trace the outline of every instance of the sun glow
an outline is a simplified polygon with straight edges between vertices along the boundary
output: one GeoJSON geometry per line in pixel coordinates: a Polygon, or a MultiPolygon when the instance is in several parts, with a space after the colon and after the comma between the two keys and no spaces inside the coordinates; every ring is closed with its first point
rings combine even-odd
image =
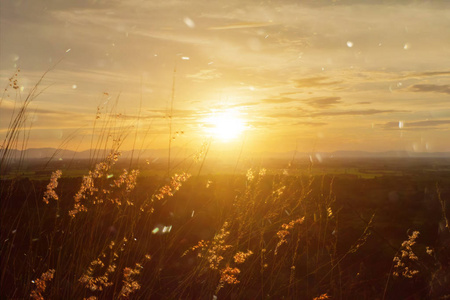
{"type": "Polygon", "coordinates": [[[246,129],[246,122],[242,117],[242,113],[235,109],[226,109],[222,110],[212,110],[210,116],[204,119],[204,127],[206,132],[214,138],[216,138],[224,142],[227,142],[236,138],[246,129]]]}

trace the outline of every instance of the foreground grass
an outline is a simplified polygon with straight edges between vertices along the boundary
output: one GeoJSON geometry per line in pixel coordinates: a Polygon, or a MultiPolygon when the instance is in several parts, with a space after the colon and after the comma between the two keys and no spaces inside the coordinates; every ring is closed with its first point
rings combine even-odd
{"type": "MultiPolygon", "coordinates": [[[[5,298],[64,299],[117,299],[121,298],[182,299],[345,299],[404,298],[410,296],[425,298],[445,297],[448,292],[448,241],[441,236],[425,237],[412,229],[393,238],[385,227],[397,228],[372,210],[337,200],[334,194],[332,177],[313,177],[306,172],[302,175],[267,175],[265,170],[249,170],[246,175],[232,176],[221,175],[193,177],[186,173],[175,174],[170,177],[139,177],[138,170],[118,170],[113,167],[120,154],[112,152],[105,160],[99,163],[83,178],[60,178],[61,172],[54,172],[49,182],[24,180],[11,185],[6,181],[2,182],[2,206],[1,252],[2,260],[1,294],[5,298]]],[[[446,218],[435,209],[436,223],[446,218]]],[[[407,222],[399,219],[390,222],[407,222]]]]}

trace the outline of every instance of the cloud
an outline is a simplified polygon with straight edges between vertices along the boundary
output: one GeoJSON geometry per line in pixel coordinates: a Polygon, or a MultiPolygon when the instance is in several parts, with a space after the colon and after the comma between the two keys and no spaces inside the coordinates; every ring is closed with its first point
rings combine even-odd
{"type": "Polygon", "coordinates": [[[270,22],[243,22],[241,23],[237,23],[221,26],[216,26],[207,28],[210,30],[225,30],[234,29],[251,28],[264,27],[276,25],[274,23],[270,22]]]}
{"type": "Polygon", "coordinates": [[[203,81],[207,80],[220,78],[222,75],[221,73],[214,69],[204,69],[197,72],[198,73],[190,74],[186,75],[187,78],[191,78],[197,81],[203,81]]]}
{"type": "Polygon", "coordinates": [[[256,128],[262,128],[266,127],[270,125],[268,122],[258,121],[251,121],[247,123],[248,126],[256,128]]]}
{"type": "Polygon", "coordinates": [[[278,121],[285,118],[298,118],[307,116],[302,113],[287,111],[271,111],[273,112],[269,112],[265,115],[264,116],[269,118],[273,118],[274,120],[278,121]]]}
{"type": "MultiPolygon", "coordinates": [[[[140,118],[169,118],[170,113],[170,109],[149,109],[147,114],[145,114],[140,118]]],[[[172,116],[175,118],[189,118],[198,113],[197,111],[193,110],[178,109],[174,109],[172,112],[172,116]]],[[[137,115],[129,115],[126,117],[132,119],[137,118],[137,115]]]]}
{"type": "MultiPolygon", "coordinates": [[[[20,130],[35,132],[41,130],[45,130],[57,132],[63,130],[74,130],[92,124],[92,115],[88,114],[83,114],[75,111],[67,110],[54,110],[42,108],[39,108],[32,104],[33,105],[28,107],[24,120],[25,122],[20,130]]],[[[3,101],[0,118],[0,134],[3,135],[9,131],[8,124],[11,115],[16,116],[19,110],[19,107],[13,108],[10,103],[3,101]]]]}
{"type": "Polygon", "coordinates": [[[211,43],[210,39],[196,35],[189,35],[174,31],[166,30],[152,30],[154,31],[148,30],[135,30],[130,34],[145,37],[155,39],[177,43],[181,43],[197,45],[204,46],[211,43]]]}
{"type": "Polygon", "coordinates": [[[298,122],[293,125],[300,125],[307,126],[318,127],[327,125],[329,123],[321,122],[309,122],[306,121],[302,122],[298,122]]]}
{"type": "Polygon", "coordinates": [[[262,101],[269,104],[279,104],[292,102],[299,101],[298,99],[287,97],[280,96],[276,97],[264,99],[262,101]]]}
{"type": "Polygon", "coordinates": [[[298,88],[308,88],[321,87],[340,84],[343,81],[330,81],[330,78],[323,76],[318,76],[316,77],[312,77],[294,80],[295,87],[298,88]]]}
{"type": "Polygon", "coordinates": [[[244,103],[228,104],[227,107],[238,108],[242,107],[255,106],[261,104],[257,102],[244,102],[244,103]]]}
{"type": "Polygon", "coordinates": [[[355,104],[365,105],[370,104],[372,103],[367,101],[363,101],[362,102],[358,102],[355,104]]]}
{"type": "Polygon", "coordinates": [[[415,84],[409,89],[412,90],[414,92],[432,92],[441,93],[450,94],[450,86],[449,84],[445,85],[424,84],[423,84],[415,84]]]}
{"type": "MultiPolygon", "coordinates": [[[[341,97],[319,97],[311,98],[303,100],[297,98],[293,98],[284,96],[278,96],[274,97],[261,100],[265,103],[270,104],[279,104],[295,102],[305,102],[310,106],[316,108],[326,108],[331,107],[342,102],[340,101],[341,97]]],[[[283,95],[288,93],[282,93],[279,95],[283,95]]],[[[296,93],[291,93],[294,94],[296,93]]]]}
{"type": "MultiPolygon", "coordinates": [[[[42,115],[57,115],[66,116],[63,118],[65,118],[69,116],[74,117],[78,117],[82,115],[73,112],[61,110],[58,110],[44,109],[31,106],[27,108],[27,114],[30,115],[37,114],[42,115]]],[[[20,107],[16,106],[12,103],[8,101],[6,101],[2,103],[2,116],[6,115],[9,116],[13,114],[17,115],[19,111],[20,107]]]]}
{"type": "Polygon", "coordinates": [[[340,103],[341,103],[340,99],[342,99],[339,97],[321,97],[317,98],[313,98],[308,101],[308,104],[313,107],[318,108],[328,108],[340,103]]]}
{"type": "MultiPolygon", "coordinates": [[[[429,120],[425,121],[409,122],[406,122],[406,126],[410,127],[425,126],[437,126],[441,125],[450,124],[450,120],[429,120]]],[[[405,122],[404,125],[405,127],[405,122]]]]}
{"type": "Polygon", "coordinates": [[[387,113],[400,113],[409,112],[411,111],[403,110],[386,110],[370,109],[368,110],[356,110],[340,111],[336,111],[322,112],[314,113],[309,116],[313,117],[332,116],[357,115],[371,115],[387,113]]]}
{"type": "Polygon", "coordinates": [[[437,129],[438,126],[446,125],[450,124],[450,120],[428,120],[424,121],[420,121],[410,122],[406,121],[394,122],[390,122],[383,124],[382,123],[382,128],[387,129],[400,129],[398,128],[405,129],[421,130],[424,129],[437,129]],[[401,124],[402,126],[399,125],[401,124]]]}
{"type": "Polygon", "coordinates": [[[450,76],[450,71],[430,71],[426,72],[421,72],[411,73],[403,77],[408,78],[418,78],[425,77],[444,76],[450,76]]]}

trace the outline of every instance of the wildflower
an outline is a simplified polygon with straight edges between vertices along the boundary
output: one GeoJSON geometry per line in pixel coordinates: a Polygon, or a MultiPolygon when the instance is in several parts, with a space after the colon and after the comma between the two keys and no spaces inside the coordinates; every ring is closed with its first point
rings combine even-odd
{"type": "Polygon", "coordinates": [[[20,71],[20,69],[17,69],[17,71],[13,76],[8,79],[10,83],[9,82],[9,86],[16,90],[20,88],[19,84],[18,83],[18,74],[20,71]]]}
{"type": "Polygon", "coordinates": [[[276,246],[274,254],[277,255],[277,251],[280,246],[287,242],[286,236],[290,234],[290,230],[294,228],[295,224],[302,224],[304,221],[305,217],[303,217],[295,220],[293,220],[286,224],[282,224],[281,228],[283,229],[277,232],[277,235],[279,239],[279,241],[276,246]]]}
{"type": "Polygon", "coordinates": [[[227,267],[221,270],[221,275],[220,282],[222,283],[235,284],[239,283],[235,275],[240,273],[240,270],[237,268],[232,268],[228,266],[227,267]]]}
{"type": "Polygon", "coordinates": [[[230,232],[226,230],[228,226],[228,222],[225,222],[222,227],[218,234],[215,235],[211,243],[211,245],[207,252],[208,252],[208,256],[207,258],[210,264],[210,268],[213,269],[218,269],[218,267],[220,263],[223,259],[222,253],[233,246],[229,245],[225,245],[225,239],[229,236],[230,232]]]}
{"type": "Polygon", "coordinates": [[[328,217],[332,217],[333,215],[333,213],[331,207],[328,207],[327,209],[327,213],[328,217]]]}
{"type": "Polygon", "coordinates": [[[137,266],[133,269],[126,267],[123,270],[123,285],[119,295],[119,298],[128,298],[130,294],[141,288],[140,284],[134,279],[135,276],[140,274],[140,270],[142,267],[138,264],[135,265],[137,266]]]}
{"type": "Polygon", "coordinates": [[[182,256],[184,256],[190,251],[194,251],[198,249],[202,250],[201,251],[198,256],[201,257],[201,252],[203,252],[209,246],[210,242],[208,241],[200,240],[197,245],[194,246],[185,251],[182,256]]]}
{"type": "Polygon", "coordinates": [[[247,172],[246,176],[248,181],[251,182],[254,178],[255,177],[254,174],[253,170],[251,168],[247,170],[247,172]]]}
{"type": "Polygon", "coordinates": [[[160,188],[156,194],[153,196],[158,200],[159,200],[163,199],[166,195],[169,196],[173,196],[173,193],[179,190],[182,185],[183,182],[187,181],[187,179],[189,179],[191,175],[187,173],[184,173],[180,174],[175,174],[171,179],[170,185],[166,185],[160,188]]]}
{"type": "Polygon", "coordinates": [[[360,237],[352,246],[349,251],[349,253],[355,253],[360,247],[366,243],[367,239],[371,234],[370,228],[374,218],[375,214],[373,214],[368,224],[363,233],[360,237]]]}
{"type": "Polygon", "coordinates": [[[211,180],[208,180],[206,184],[206,188],[209,188],[211,186],[212,182],[211,180]]]}
{"type": "Polygon", "coordinates": [[[94,271],[94,267],[98,265],[101,267],[105,265],[103,263],[99,264],[96,264],[95,261],[91,262],[91,267],[89,267],[88,272],[80,277],[79,282],[80,282],[86,285],[84,286],[92,291],[102,291],[104,287],[108,287],[113,285],[113,283],[109,281],[108,276],[110,272],[110,271],[114,272],[116,267],[110,268],[108,267],[105,273],[101,276],[94,277],[93,275],[94,271]]]}
{"type": "Polygon", "coordinates": [[[235,254],[234,259],[235,263],[238,264],[244,263],[247,258],[253,254],[254,253],[250,250],[249,250],[245,253],[240,251],[235,254]]]}
{"type": "Polygon", "coordinates": [[[281,187],[274,191],[273,190],[273,195],[277,196],[275,197],[280,197],[284,192],[284,191],[286,188],[286,186],[281,186],[281,187]]]}
{"type": "Polygon", "coordinates": [[[317,297],[313,298],[313,300],[321,300],[330,299],[330,297],[326,294],[328,293],[325,293],[317,297]]]}
{"type": "Polygon", "coordinates": [[[61,176],[62,174],[61,170],[56,170],[58,171],[53,172],[50,179],[50,183],[47,185],[47,189],[44,194],[43,201],[47,204],[48,204],[50,199],[58,200],[59,199],[58,196],[55,191],[58,185],[58,180],[61,176]]]}
{"type": "Polygon", "coordinates": [[[205,258],[209,265],[209,268],[213,270],[217,270],[220,263],[224,258],[222,254],[233,246],[225,244],[226,239],[230,233],[230,232],[226,230],[229,224],[225,222],[219,232],[214,237],[212,241],[206,241],[202,240],[198,242],[198,244],[192,247],[185,252],[184,252],[182,256],[186,255],[190,251],[200,250],[197,255],[200,258],[205,258]]]}
{"type": "Polygon", "coordinates": [[[84,286],[92,291],[101,291],[105,288],[114,285],[109,279],[110,274],[115,272],[116,268],[116,261],[119,256],[115,251],[117,247],[121,246],[120,250],[123,251],[123,247],[127,240],[126,238],[123,238],[122,242],[116,245],[115,241],[111,241],[109,247],[108,247],[112,253],[112,259],[109,263],[102,275],[98,276],[94,276],[94,274],[101,270],[105,268],[105,264],[103,260],[106,256],[105,253],[100,254],[97,258],[92,261],[89,266],[87,271],[78,279],[84,286]]]}
{"type": "Polygon", "coordinates": [[[49,269],[49,270],[43,273],[40,278],[38,278],[33,281],[32,282],[36,285],[35,289],[31,292],[30,297],[37,300],[42,300],[44,299],[42,295],[45,291],[47,286],[47,282],[52,280],[54,276],[55,270],[53,269],[49,269]]]}
{"type": "MultiPolygon", "coordinates": [[[[411,278],[420,271],[412,269],[406,265],[418,260],[418,258],[412,250],[412,246],[416,243],[415,241],[420,233],[419,231],[414,231],[408,238],[408,239],[403,242],[399,251],[395,257],[394,256],[393,262],[395,262],[394,268],[393,275],[397,277],[401,275],[407,278],[411,278]]],[[[427,247],[427,254],[429,249],[427,247]]]]}
{"type": "Polygon", "coordinates": [[[69,215],[73,218],[78,212],[87,211],[87,209],[84,204],[81,203],[81,201],[89,196],[93,196],[98,190],[94,185],[94,179],[100,178],[106,175],[110,169],[117,161],[120,155],[120,151],[112,151],[106,158],[104,162],[101,162],[96,165],[93,171],[89,171],[88,176],[83,176],[82,183],[78,191],[74,197],[74,209],[69,211],[69,215]]]}
{"type": "Polygon", "coordinates": [[[124,169],[123,174],[119,176],[118,180],[114,180],[114,185],[115,183],[116,187],[120,187],[124,184],[126,188],[126,192],[129,192],[135,188],[136,184],[137,177],[139,173],[139,170],[132,170],[129,174],[126,169],[124,169]]]}
{"type": "Polygon", "coordinates": [[[220,280],[218,285],[216,289],[216,295],[224,285],[226,283],[231,285],[232,284],[237,284],[240,282],[236,277],[236,275],[240,273],[240,270],[237,268],[232,268],[228,266],[227,267],[220,270],[220,280]]]}
{"type": "Polygon", "coordinates": [[[193,159],[195,163],[197,163],[206,155],[208,148],[209,143],[208,141],[204,141],[201,146],[198,152],[194,155],[193,159]]]}

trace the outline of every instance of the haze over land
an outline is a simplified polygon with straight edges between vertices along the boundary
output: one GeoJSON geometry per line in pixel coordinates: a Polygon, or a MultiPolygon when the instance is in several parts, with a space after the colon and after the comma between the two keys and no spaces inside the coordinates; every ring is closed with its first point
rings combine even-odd
{"type": "MultiPolygon", "coordinates": [[[[360,158],[450,158],[450,152],[431,152],[433,153],[421,152],[393,151],[379,152],[355,151],[314,152],[309,153],[305,152],[300,152],[291,151],[287,152],[275,152],[249,153],[244,157],[249,159],[253,156],[253,160],[274,158],[283,159],[287,161],[293,158],[302,159],[307,158],[312,161],[320,163],[325,159],[360,158]]],[[[18,158],[23,156],[28,159],[41,159],[45,161],[49,160],[68,159],[90,159],[95,149],[90,149],[82,151],[65,150],[53,148],[31,148],[23,151],[19,150],[13,150],[12,156],[18,158]]],[[[138,152],[132,154],[132,150],[125,151],[120,155],[124,159],[128,159],[133,155],[136,160],[139,155],[140,160],[153,159],[151,160],[166,159],[168,154],[167,149],[143,149],[138,152]]],[[[182,159],[186,158],[186,151],[194,151],[194,149],[173,148],[173,154],[175,159],[182,159]]],[[[234,152],[217,150],[214,157],[219,157],[223,159],[235,158],[234,152]]]]}
{"type": "Polygon", "coordinates": [[[197,149],[206,136],[213,135],[212,146],[238,152],[242,145],[249,152],[289,152],[296,148],[300,152],[367,151],[450,152],[450,37],[450,3],[446,1],[240,1],[215,2],[196,0],[188,3],[177,1],[32,1],[2,1],[0,27],[0,80],[6,85],[19,66],[18,89],[9,88],[1,104],[0,131],[3,140],[15,100],[23,99],[42,74],[62,58],[61,62],[45,76],[41,88],[49,87],[30,105],[32,127],[28,148],[51,147],[58,148],[67,137],[70,142],[63,147],[79,151],[91,148],[92,130],[98,107],[100,111],[96,126],[101,128],[118,97],[117,128],[128,128],[131,133],[123,146],[125,150],[137,146],[150,149],[167,148],[170,115],[173,121],[173,147],[197,149]],[[172,83],[175,77],[174,109],[171,114],[172,83]],[[231,135],[224,124],[238,124],[231,135]],[[132,144],[138,126],[137,143],[132,144]]]}

